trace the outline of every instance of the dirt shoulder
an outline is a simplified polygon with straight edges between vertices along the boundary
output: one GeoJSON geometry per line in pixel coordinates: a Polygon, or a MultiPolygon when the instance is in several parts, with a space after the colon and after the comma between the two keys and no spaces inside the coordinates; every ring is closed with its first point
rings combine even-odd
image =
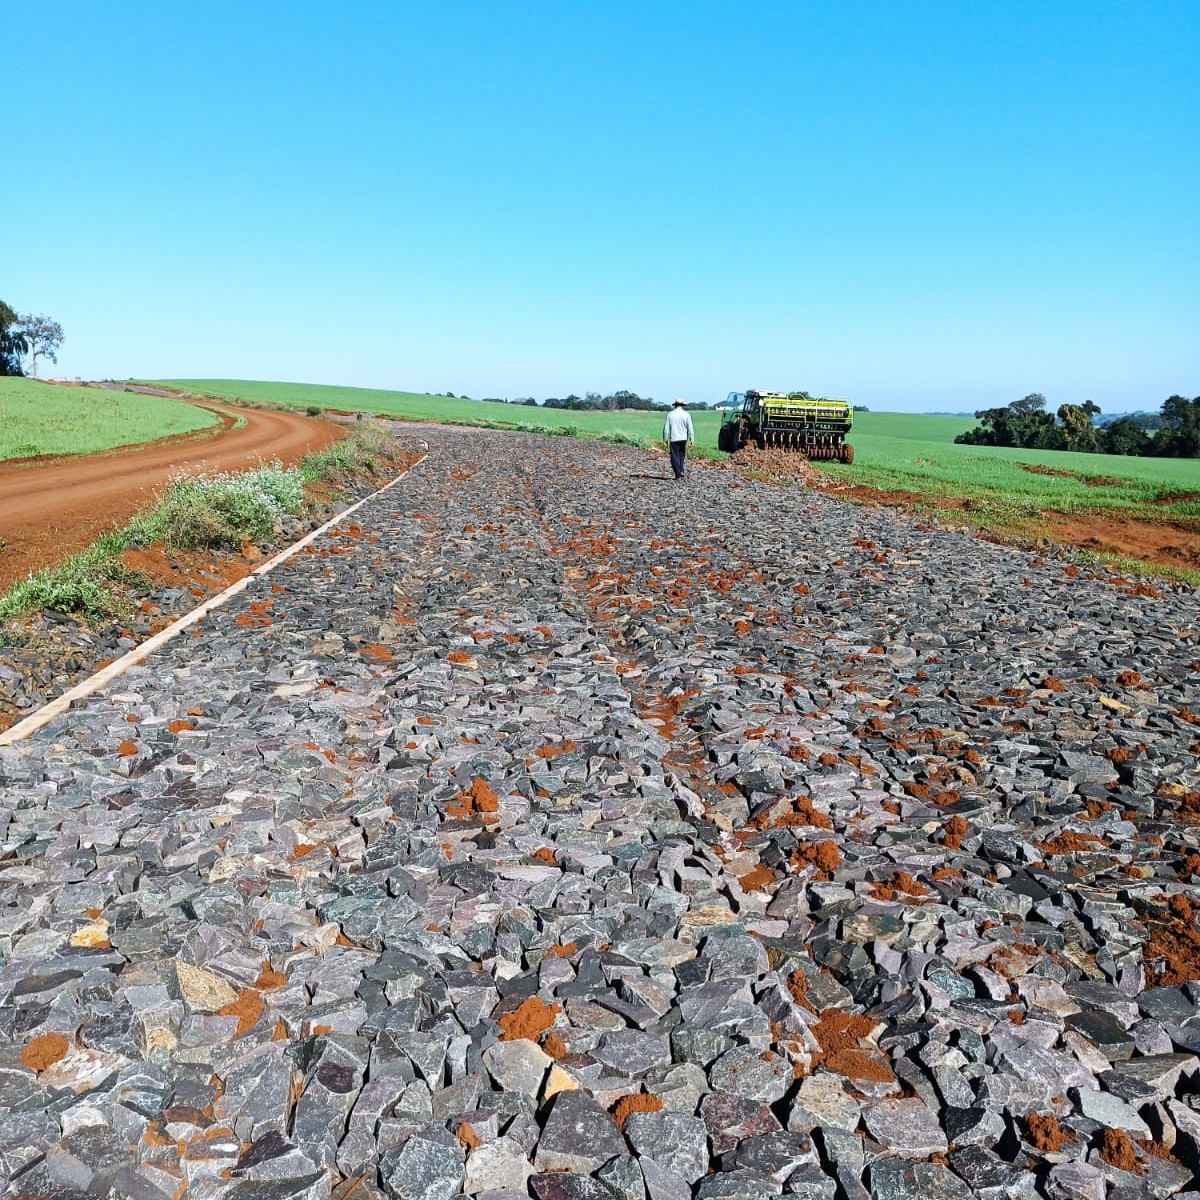
{"type": "MultiPolygon", "coordinates": [[[[1110,560],[1144,563],[1152,567],[1194,573],[1200,571],[1200,522],[1163,519],[1137,515],[1128,516],[1101,509],[1068,514],[1049,509],[1023,517],[1019,528],[1000,515],[985,496],[946,496],[849,484],[826,473],[789,451],[746,449],[720,466],[772,483],[803,486],[860,504],[924,513],[948,523],[972,527],[991,540],[1020,545],[1046,544],[1088,551],[1110,560]]],[[[1040,468],[1038,473],[1048,473],[1050,468],[1040,468]]],[[[1004,499],[997,493],[994,503],[1004,499]]]]}
{"type": "Polygon", "coordinates": [[[5,590],[30,572],[47,568],[80,551],[113,526],[123,524],[182,468],[191,466],[214,470],[245,470],[260,461],[278,459],[286,466],[294,465],[306,452],[320,450],[343,438],[345,430],[328,422],[285,411],[235,408],[205,402],[202,406],[221,417],[221,425],[213,430],[95,454],[0,463],[0,590],[5,590]]]}
{"type": "Polygon", "coordinates": [[[811,484],[842,498],[871,505],[917,510],[985,529],[990,536],[1023,544],[1041,540],[1065,547],[1073,547],[1106,557],[1135,561],[1161,567],[1194,571],[1200,570],[1200,529],[1180,521],[1159,521],[1137,517],[1126,517],[1101,510],[1068,514],[1047,510],[1031,518],[1018,532],[976,518],[985,506],[978,499],[930,496],[912,492],[855,486],[811,484]]]}

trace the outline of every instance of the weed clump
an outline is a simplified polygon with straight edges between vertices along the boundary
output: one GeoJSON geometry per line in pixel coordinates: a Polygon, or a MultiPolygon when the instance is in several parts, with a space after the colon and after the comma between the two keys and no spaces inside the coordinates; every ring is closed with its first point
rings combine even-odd
{"type": "Polygon", "coordinates": [[[17,584],[0,599],[0,620],[41,609],[83,614],[91,618],[113,618],[124,609],[124,589],[142,583],[142,576],[124,565],[118,556],[126,544],[122,533],[108,535],[81,553],[69,558],[57,566],[31,575],[17,584]]]}
{"type": "Polygon", "coordinates": [[[305,483],[325,482],[334,483],[346,478],[379,475],[381,464],[391,458],[395,451],[395,440],[387,427],[371,423],[365,423],[355,428],[350,436],[318,452],[305,455],[300,464],[299,471],[305,483]]]}
{"type": "Polygon", "coordinates": [[[161,500],[150,513],[136,520],[126,529],[131,542],[142,544],[160,541],[170,550],[236,548],[246,541],[268,540],[285,514],[297,514],[302,507],[304,480],[299,470],[286,470],[277,461],[245,474],[179,475],[173,478],[161,500]]]}

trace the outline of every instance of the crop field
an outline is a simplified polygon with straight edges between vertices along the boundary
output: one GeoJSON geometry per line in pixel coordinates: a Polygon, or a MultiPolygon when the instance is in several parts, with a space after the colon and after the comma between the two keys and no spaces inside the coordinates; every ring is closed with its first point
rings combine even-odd
{"type": "Polygon", "coordinates": [[[199,430],[218,424],[215,415],[171,399],[83,387],[50,385],[29,379],[0,377],[0,461],[47,455],[86,454],[199,430]]]}
{"type": "MultiPolygon", "coordinates": [[[[319,385],[228,380],[149,380],[148,382],[210,397],[252,403],[272,404],[301,409],[309,407],[376,414],[400,419],[542,431],[558,434],[575,434],[647,445],[660,443],[664,414],[644,411],[584,412],[495,403],[437,395],[319,385]]],[[[693,412],[698,451],[709,457],[724,457],[714,448],[721,414],[714,412],[693,412]]]]}
{"type": "Polygon", "coordinates": [[[973,497],[1007,506],[1017,520],[1024,511],[1052,510],[1066,514],[1099,510],[1154,517],[1160,520],[1200,521],[1200,461],[1193,459],[1143,458],[1109,455],[957,445],[952,438],[975,423],[969,418],[865,412],[857,416],[852,438],[857,457],[852,467],[822,463],[820,469],[858,485],[938,497],[973,497]]]}

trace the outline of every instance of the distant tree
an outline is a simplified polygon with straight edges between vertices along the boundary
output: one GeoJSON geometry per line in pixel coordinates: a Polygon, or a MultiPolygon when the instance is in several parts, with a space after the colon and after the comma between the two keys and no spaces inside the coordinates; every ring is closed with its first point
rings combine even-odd
{"type": "Polygon", "coordinates": [[[1045,409],[1046,400],[1044,395],[1040,393],[1031,393],[1019,400],[1011,403],[1009,407],[1012,412],[1019,415],[1024,415],[1045,409]]]}
{"type": "Polygon", "coordinates": [[[1101,444],[1105,453],[1118,455],[1139,456],[1151,454],[1153,450],[1153,441],[1139,425],[1129,418],[1118,418],[1106,426],[1101,432],[1101,444]]]}
{"type": "Polygon", "coordinates": [[[59,323],[43,315],[23,314],[18,318],[18,325],[27,345],[27,352],[30,362],[30,374],[37,378],[37,364],[40,357],[48,358],[52,363],[57,363],[57,351],[64,341],[63,329],[59,323]]]}
{"type": "Polygon", "coordinates": [[[1054,417],[1043,411],[1046,402],[1043,394],[1033,393],[1004,407],[977,411],[975,415],[981,426],[956,436],[955,441],[961,444],[988,445],[1048,449],[1065,449],[1065,438],[1055,424],[1054,417]]]}
{"type": "Polygon", "coordinates": [[[1066,444],[1065,448],[1072,451],[1097,453],[1102,451],[1101,440],[1092,418],[1101,411],[1090,399],[1082,405],[1062,404],[1056,412],[1066,444]]]}
{"type": "Polygon", "coordinates": [[[537,407],[538,403],[536,399],[530,396],[523,399],[519,399],[515,402],[527,406],[537,407]]]}
{"type": "Polygon", "coordinates": [[[870,410],[868,406],[864,405],[859,405],[857,404],[852,406],[854,412],[869,412],[870,410]]]}
{"type": "Polygon", "coordinates": [[[1173,457],[1200,457],[1200,396],[1189,400],[1181,395],[1173,395],[1165,401],[1162,407],[1162,427],[1154,440],[1157,454],[1173,457]]]}
{"type": "Polygon", "coordinates": [[[23,373],[21,367],[21,358],[28,352],[28,341],[19,326],[19,319],[15,311],[4,302],[0,300],[0,376],[19,376],[23,373]]]}

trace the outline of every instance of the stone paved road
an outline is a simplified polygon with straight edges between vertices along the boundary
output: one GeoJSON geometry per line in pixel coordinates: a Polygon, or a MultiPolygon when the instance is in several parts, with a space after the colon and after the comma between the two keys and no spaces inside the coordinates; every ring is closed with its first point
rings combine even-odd
{"type": "Polygon", "coordinates": [[[1200,1143],[1200,942],[1192,906],[1200,897],[1200,643],[1195,592],[1125,583],[822,497],[699,468],[675,485],[655,457],[593,443],[458,430],[431,435],[431,456],[393,490],[105,693],[0,757],[4,826],[0,865],[0,1168],[10,1195],[168,1197],[646,1197],[1167,1196],[1192,1187],[1200,1143]]]}

